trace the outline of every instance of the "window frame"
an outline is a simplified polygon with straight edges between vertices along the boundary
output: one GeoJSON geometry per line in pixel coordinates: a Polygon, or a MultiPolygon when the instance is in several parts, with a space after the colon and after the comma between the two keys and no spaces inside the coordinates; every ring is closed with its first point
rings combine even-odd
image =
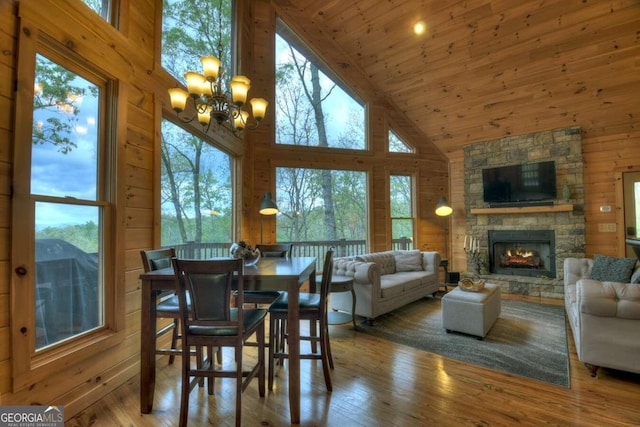
{"type": "Polygon", "coordinates": [[[116,237],[123,235],[123,213],[116,210],[116,205],[124,206],[122,180],[116,180],[125,168],[125,158],[117,158],[117,152],[121,150],[126,130],[117,128],[117,123],[124,122],[122,115],[126,110],[126,91],[117,79],[105,70],[96,67],[78,54],[55,40],[24,19],[19,34],[20,53],[17,60],[17,86],[15,106],[14,162],[13,166],[11,250],[12,273],[11,288],[12,300],[10,309],[11,317],[13,391],[23,390],[49,373],[65,369],[87,358],[94,356],[123,341],[125,337],[125,298],[124,261],[116,253],[124,253],[123,240],[116,237]],[[34,198],[30,192],[34,85],[37,54],[41,54],[88,80],[100,85],[103,90],[100,112],[98,181],[96,205],[101,205],[103,225],[100,242],[100,259],[102,267],[104,317],[102,326],[41,350],[35,351],[35,250],[34,246],[35,203],[43,198],[34,198]]]}

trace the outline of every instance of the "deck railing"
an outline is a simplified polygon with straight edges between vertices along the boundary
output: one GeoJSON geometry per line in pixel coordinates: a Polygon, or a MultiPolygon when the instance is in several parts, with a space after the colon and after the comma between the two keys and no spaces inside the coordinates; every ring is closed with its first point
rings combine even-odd
{"type": "MultiPolygon", "coordinates": [[[[325,253],[332,247],[335,249],[334,257],[341,257],[354,256],[366,253],[366,240],[354,240],[340,239],[333,241],[307,241],[291,242],[293,244],[291,256],[298,257],[316,257],[318,270],[323,265],[325,253]]],[[[176,253],[179,258],[194,259],[206,259],[220,257],[228,257],[229,253],[230,243],[203,243],[189,242],[184,244],[175,245],[176,253]]],[[[395,250],[408,250],[413,248],[413,244],[412,239],[404,237],[392,240],[392,248],[395,250]]],[[[288,242],[277,242],[280,243],[290,243],[288,242]]]]}

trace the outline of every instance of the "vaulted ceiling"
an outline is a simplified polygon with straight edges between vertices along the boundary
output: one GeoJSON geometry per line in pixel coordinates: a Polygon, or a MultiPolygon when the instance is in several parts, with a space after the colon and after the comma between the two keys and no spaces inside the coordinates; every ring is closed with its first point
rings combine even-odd
{"type": "MultiPolygon", "coordinates": [[[[610,85],[612,64],[625,55],[637,55],[640,3],[636,1],[543,0],[272,0],[277,12],[289,26],[324,57],[355,89],[384,99],[407,117],[420,131],[426,141],[432,143],[449,156],[474,141],[592,121],[588,113],[579,118],[571,105],[581,101],[573,96],[583,93],[594,94],[610,85]],[[421,35],[414,34],[413,25],[420,19],[426,23],[427,31],[421,35]]],[[[598,109],[597,96],[589,96],[593,106],[583,107],[589,111],[598,109]]]]}

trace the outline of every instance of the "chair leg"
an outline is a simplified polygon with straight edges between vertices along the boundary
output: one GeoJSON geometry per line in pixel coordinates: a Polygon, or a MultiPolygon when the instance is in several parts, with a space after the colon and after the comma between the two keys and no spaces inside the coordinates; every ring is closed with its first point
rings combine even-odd
{"type": "Polygon", "coordinates": [[[330,371],[330,363],[332,368],[333,368],[331,359],[330,354],[329,342],[328,329],[328,323],[325,318],[325,321],[321,320],[320,323],[320,347],[322,364],[325,382],[327,390],[331,392],[332,390],[332,383],[330,371]]]}
{"type": "Polygon", "coordinates": [[[222,348],[221,346],[217,348],[216,357],[217,363],[220,365],[222,365],[223,361],[222,356],[222,348]]]}
{"type": "MultiPolygon", "coordinates": [[[[179,329],[180,323],[178,319],[174,318],[173,321],[173,325],[171,345],[171,349],[174,350],[177,348],[177,341],[179,338],[179,329]]],[[[169,357],[169,365],[173,364],[175,359],[175,354],[171,354],[169,357]]]]}
{"type": "Polygon", "coordinates": [[[190,349],[186,347],[184,341],[182,344],[183,348],[182,357],[182,375],[181,398],[180,406],[179,427],[186,427],[188,418],[189,395],[191,390],[190,383],[191,383],[189,374],[190,368],[190,349]]]}
{"type": "Polygon", "coordinates": [[[324,324],[324,337],[326,337],[326,342],[327,354],[329,365],[332,370],[334,369],[334,364],[332,356],[330,341],[329,334],[329,329],[328,316],[327,316],[324,321],[325,322],[321,321],[320,322],[321,329],[324,324]]]}
{"type": "MultiPolygon", "coordinates": [[[[196,346],[195,350],[196,358],[196,366],[198,370],[202,369],[203,365],[204,356],[203,352],[203,348],[200,346],[196,346]]],[[[198,381],[199,386],[202,387],[204,386],[204,377],[200,377],[198,381]]],[[[188,352],[189,354],[190,356],[190,352],[188,352]]]]}
{"type": "MultiPolygon", "coordinates": [[[[318,337],[317,324],[315,321],[310,321],[310,326],[309,324],[310,330],[310,336],[314,337],[318,337]]],[[[315,340],[311,340],[310,345],[311,343],[311,352],[316,354],[317,350],[317,343],[315,340]]]]}
{"type": "Polygon", "coordinates": [[[268,390],[271,391],[273,390],[274,375],[274,366],[275,362],[274,353],[275,347],[280,345],[279,342],[280,338],[276,332],[277,328],[277,321],[271,313],[269,321],[269,336],[268,359],[269,364],[268,369],[268,390]]]}
{"type": "Polygon", "coordinates": [[[236,371],[236,427],[241,427],[241,413],[242,405],[241,398],[243,386],[243,351],[242,346],[236,346],[235,351],[236,371]]]}
{"type": "Polygon", "coordinates": [[[258,374],[259,392],[259,397],[264,397],[265,393],[265,329],[263,324],[263,328],[258,328],[257,332],[258,352],[259,370],[258,374]]]}
{"type": "MultiPolygon", "coordinates": [[[[213,351],[213,347],[211,346],[207,346],[207,353],[209,365],[209,369],[212,371],[216,370],[215,369],[215,364],[213,358],[214,353],[213,351]]],[[[215,383],[215,378],[212,376],[207,376],[207,384],[208,394],[213,396],[215,383]]],[[[216,351],[217,355],[218,351],[216,351]]]]}

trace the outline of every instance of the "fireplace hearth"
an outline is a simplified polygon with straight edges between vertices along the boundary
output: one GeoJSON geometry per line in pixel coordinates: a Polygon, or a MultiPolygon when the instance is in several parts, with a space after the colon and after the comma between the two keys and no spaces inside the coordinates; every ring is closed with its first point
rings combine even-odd
{"type": "Polygon", "coordinates": [[[495,274],[543,277],[555,277],[556,273],[555,260],[555,234],[553,230],[489,230],[488,234],[489,250],[489,261],[490,273],[495,274]]]}

